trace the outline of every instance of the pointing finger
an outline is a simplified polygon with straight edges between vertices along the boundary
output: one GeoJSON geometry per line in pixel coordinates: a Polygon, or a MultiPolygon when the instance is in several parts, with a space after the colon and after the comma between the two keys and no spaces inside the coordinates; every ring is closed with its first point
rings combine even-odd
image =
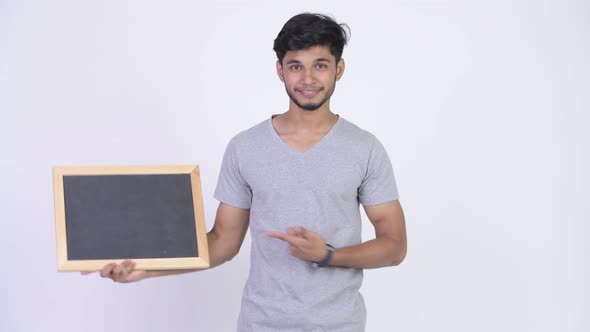
{"type": "Polygon", "coordinates": [[[288,241],[288,239],[289,235],[282,233],[269,231],[264,233],[266,236],[289,242],[288,241]]]}
{"type": "Polygon", "coordinates": [[[265,236],[266,235],[270,237],[278,239],[289,243],[289,244],[297,246],[297,245],[301,244],[302,239],[295,236],[283,233],[277,232],[265,232],[265,236]]]}

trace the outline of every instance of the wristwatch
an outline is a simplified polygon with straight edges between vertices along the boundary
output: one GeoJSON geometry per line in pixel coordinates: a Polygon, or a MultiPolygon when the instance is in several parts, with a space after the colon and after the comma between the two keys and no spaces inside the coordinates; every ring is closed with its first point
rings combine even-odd
{"type": "Polygon", "coordinates": [[[329,265],[335,251],[335,248],[331,245],[327,243],[326,242],[327,251],[326,255],[321,262],[313,262],[313,266],[321,268],[329,265]]]}

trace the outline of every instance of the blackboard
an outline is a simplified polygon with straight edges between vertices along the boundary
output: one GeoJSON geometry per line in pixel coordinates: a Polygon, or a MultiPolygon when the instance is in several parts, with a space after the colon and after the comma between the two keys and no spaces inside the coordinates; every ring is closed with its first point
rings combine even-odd
{"type": "Polygon", "coordinates": [[[137,269],[181,269],[204,268],[209,266],[208,252],[198,165],[182,166],[124,166],[102,167],[55,167],[53,171],[58,267],[58,271],[90,271],[99,270],[108,263],[131,259],[135,261],[137,269]]]}

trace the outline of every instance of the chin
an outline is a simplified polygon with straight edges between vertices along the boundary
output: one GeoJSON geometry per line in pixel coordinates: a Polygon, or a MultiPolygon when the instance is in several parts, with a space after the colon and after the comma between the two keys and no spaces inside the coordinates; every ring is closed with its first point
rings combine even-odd
{"type": "Polygon", "coordinates": [[[293,100],[298,107],[305,111],[309,111],[310,112],[315,111],[322,107],[325,104],[326,100],[324,100],[319,103],[302,103],[296,100],[293,100]]]}
{"type": "Polygon", "coordinates": [[[295,105],[296,105],[301,109],[308,112],[312,112],[317,110],[322,107],[329,98],[329,96],[327,97],[323,96],[325,97],[319,102],[313,103],[303,103],[298,100],[295,96],[295,93],[291,93],[287,88],[286,90],[289,97],[295,105]]]}
{"type": "Polygon", "coordinates": [[[321,107],[321,105],[313,104],[309,105],[303,105],[299,106],[302,110],[306,111],[311,112],[315,111],[321,107]]]}

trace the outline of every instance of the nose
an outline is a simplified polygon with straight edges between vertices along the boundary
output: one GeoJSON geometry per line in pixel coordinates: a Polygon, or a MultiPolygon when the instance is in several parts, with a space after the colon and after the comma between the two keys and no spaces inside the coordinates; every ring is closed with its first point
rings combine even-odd
{"type": "Polygon", "coordinates": [[[301,79],[302,83],[306,84],[310,84],[314,83],[315,79],[313,68],[309,68],[302,70],[302,77],[301,79]]]}

